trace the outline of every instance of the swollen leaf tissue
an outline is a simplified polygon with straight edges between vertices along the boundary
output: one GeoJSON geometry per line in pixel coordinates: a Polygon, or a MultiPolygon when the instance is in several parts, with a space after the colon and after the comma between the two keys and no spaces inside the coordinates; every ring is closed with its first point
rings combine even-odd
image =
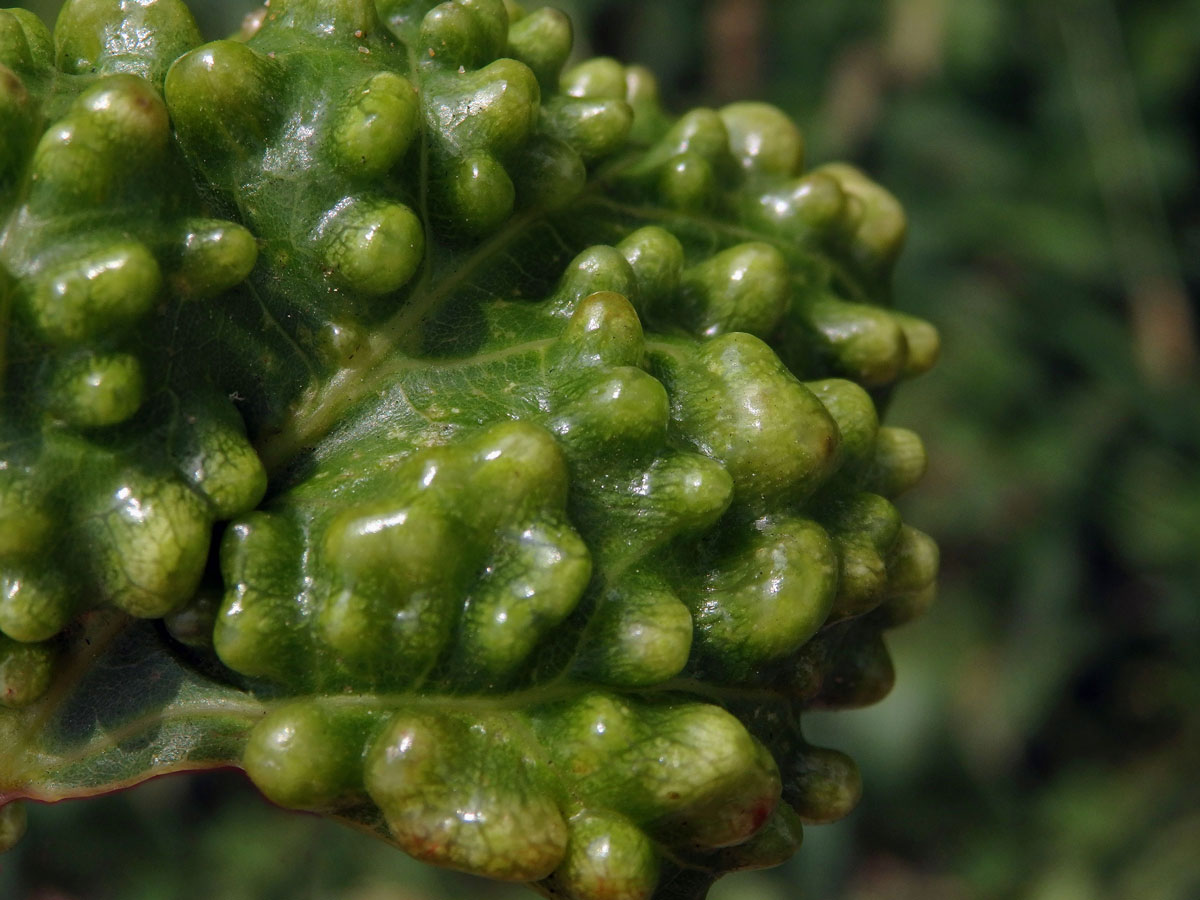
{"type": "Polygon", "coordinates": [[[937,331],[890,306],[890,277],[907,225],[895,197],[844,163],[806,168],[802,132],[776,107],[748,102],[672,116],[661,108],[651,73],[604,57],[570,65],[572,26],[562,13],[493,0],[270,0],[232,38],[205,43],[181,0],[68,0],[52,33],[21,8],[0,13],[0,849],[25,828],[21,802],[87,797],[173,771],[236,765],[275,803],[355,822],[418,858],[575,900],[699,899],[722,873],[783,862],[799,847],[802,827],[845,816],[859,796],[858,770],[846,755],[804,741],[805,710],[862,706],[885,696],[894,676],[881,633],[920,614],[932,600],[938,550],[891,503],[923,475],[926,455],[915,433],[880,421],[891,391],[935,362],[937,331]]]}

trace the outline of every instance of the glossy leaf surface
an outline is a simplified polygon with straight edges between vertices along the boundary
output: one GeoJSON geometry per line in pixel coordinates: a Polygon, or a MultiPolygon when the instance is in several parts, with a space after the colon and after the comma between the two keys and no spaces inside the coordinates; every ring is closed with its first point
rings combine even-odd
{"type": "Polygon", "coordinates": [[[844,816],[858,795],[858,774],[846,757],[806,745],[799,726],[805,708],[862,706],[885,695],[893,677],[880,631],[917,615],[931,599],[937,548],[901,520],[889,500],[920,478],[925,454],[915,434],[878,423],[890,390],[933,364],[938,342],[931,326],[888,308],[888,279],[906,227],[896,199],[848,165],[803,169],[803,137],[779,111],[758,103],[666,116],[647,72],[601,58],[562,72],[572,39],[562,15],[483,0],[442,3],[273,0],[237,38],[202,44],[182,3],[75,1],[66,5],[53,37],[21,11],[0,12],[0,195],[4,402],[0,442],[0,802],[88,796],[179,769],[240,765],[272,801],[353,821],[425,860],[575,898],[698,898],[722,872],[782,862],[799,846],[801,826],[844,816]]]}

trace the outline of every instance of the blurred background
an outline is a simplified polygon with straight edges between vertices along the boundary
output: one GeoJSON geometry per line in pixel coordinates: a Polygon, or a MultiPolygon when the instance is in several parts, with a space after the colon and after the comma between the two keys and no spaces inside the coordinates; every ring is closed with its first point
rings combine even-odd
{"type": "MultiPolygon", "coordinates": [[[[651,65],[674,109],[756,96],[779,104],[805,127],[811,163],[843,158],[858,163],[898,195],[910,214],[911,237],[896,278],[897,304],[938,324],[946,347],[938,369],[900,392],[889,419],[923,434],[932,460],[926,482],[900,503],[907,519],[940,540],[944,566],[940,601],[928,617],[891,635],[899,685],[876,709],[809,718],[811,740],[851,752],[864,770],[865,796],[858,810],[838,825],[809,829],[799,857],[780,869],[730,876],[713,891],[713,900],[1127,900],[1194,900],[1200,896],[1200,404],[1195,300],[1200,293],[1200,0],[657,0],[653,3],[562,0],[578,25],[580,54],[606,54],[651,65]]],[[[243,900],[448,900],[452,898],[527,898],[527,892],[420,867],[392,849],[334,825],[269,809],[238,775],[159,780],[116,798],[32,809],[29,836],[0,866],[0,896],[26,900],[243,900]]],[[[201,26],[213,37],[233,29],[250,0],[194,0],[201,26]]],[[[23,4],[52,20],[57,2],[23,4]]]]}

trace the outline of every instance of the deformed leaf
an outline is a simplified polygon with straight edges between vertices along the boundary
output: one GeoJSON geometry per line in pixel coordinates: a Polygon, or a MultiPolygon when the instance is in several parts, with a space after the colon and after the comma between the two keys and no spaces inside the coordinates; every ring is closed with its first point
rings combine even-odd
{"type": "Polygon", "coordinates": [[[879,408],[898,382],[931,366],[938,341],[932,326],[888,309],[888,279],[906,227],[898,202],[855,168],[835,164],[804,172],[804,137],[779,109],[746,103],[669,117],[646,70],[599,58],[562,72],[572,35],[562,14],[495,1],[272,0],[235,39],[203,43],[180,0],[68,0],[53,36],[21,11],[0,12],[0,364],[0,847],[21,830],[20,800],[50,801],[111,791],[171,771],[236,765],[280,806],[316,811],[371,830],[419,858],[577,900],[698,898],[725,871],[780,863],[799,847],[802,826],[843,816],[858,797],[857,771],[846,757],[803,740],[804,710],[873,703],[892,685],[881,630],[918,614],[932,598],[937,551],[888,501],[921,477],[925,451],[915,434],[879,423],[879,408]]]}

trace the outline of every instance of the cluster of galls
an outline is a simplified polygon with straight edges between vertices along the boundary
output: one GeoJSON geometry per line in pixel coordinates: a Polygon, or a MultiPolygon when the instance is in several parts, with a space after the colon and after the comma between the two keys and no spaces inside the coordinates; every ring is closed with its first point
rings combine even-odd
{"type": "Polygon", "coordinates": [[[896,383],[932,365],[938,337],[930,325],[886,308],[890,271],[905,234],[902,209],[887,192],[847,165],[803,171],[803,137],[780,110],[753,103],[666,117],[648,72],[599,58],[562,72],[571,47],[570,22],[552,9],[527,14],[500,0],[272,0],[235,39],[202,44],[182,3],[70,0],[52,38],[27,12],[0,12],[0,324],[5,330],[0,465],[0,703],[31,704],[51,679],[53,638],[82,610],[102,604],[165,622],[173,637],[230,668],[271,710],[249,735],[242,765],[272,800],[370,823],[414,856],[581,900],[692,895],[725,870],[777,863],[795,851],[802,825],[843,816],[858,797],[857,771],[847,757],[803,741],[802,711],[869,704],[887,693],[893,675],[880,632],[920,613],[932,599],[936,546],[901,520],[891,500],[921,478],[925,452],[914,433],[880,425],[876,407],[896,383]]]}
{"type": "Polygon", "coordinates": [[[97,63],[101,25],[89,4],[68,4],[56,46],[40,20],[22,9],[0,11],[0,200],[4,215],[0,239],[0,314],[3,403],[0,428],[0,704],[16,707],[30,703],[46,688],[52,671],[53,639],[82,609],[104,603],[142,617],[160,617],[191,598],[205,568],[213,522],[253,508],[262,499],[267,479],[235,409],[216,387],[175,394],[161,308],[169,296],[185,303],[208,304],[248,276],[258,257],[254,236],[234,222],[208,217],[189,202],[188,177],[172,150],[169,112],[153,82],[166,68],[148,55],[182,52],[187,31],[158,32],[133,58],[106,58],[107,78],[82,75],[97,63]],[[166,432],[166,409],[187,425],[166,432]]]}
{"type": "MultiPolygon", "coordinates": [[[[548,298],[490,310],[495,343],[474,359],[398,372],[387,396],[370,406],[374,423],[406,422],[408,438],[450,427],[461,415],[438,404],[478,386],[488,393],[479,418],[504,422],[410,455],[398,467],[387,456],[390,439],[346,442],[272,509],[234,523],[224,549],[227,591],[214,631],[217,654],[237,670],[314,693],[271,712],[252,734],[245,769],[268,795],[285,806],[335,811],[375,805],[393,839],[415,856],[496,877],[535,880],[575,897],[603,896],[598,885],[623,884],[621,896],[648,897],[661,879],[780,862],[798,845],[801,825],[844,816],[858,797],[857,771],[846,756],[805,744],[797,726],[801,710],[873,703],[890,689],[892,673],[879,632],[920,612],[931,598],[937,551],[928,538],[902,523],[889,497],[911,486],[924,468],[923,450],[911,432],[880,427],[868,392],[847,379],[797,380],[763,341],[739,331],[708,339],[644,335],[636,307],[651,294],[669,298],[688,283],[681,243],[661,228],[647,226],[617,245],[588,248],[548,298]],[[549,336],[505,344],[510,319],[537,316],[549,336]],[[666,875],[654,845],[672,847],[666,875]]],[[[715,293],[729,282],[725,275],[704,282],[715,293]]]]}

